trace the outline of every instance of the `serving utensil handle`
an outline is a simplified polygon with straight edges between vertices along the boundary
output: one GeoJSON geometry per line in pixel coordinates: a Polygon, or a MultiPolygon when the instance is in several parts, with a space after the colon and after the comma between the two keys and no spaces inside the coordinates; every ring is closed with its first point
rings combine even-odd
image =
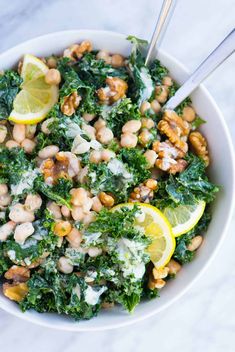
{"type": "Polygon", "coordinates": [[[155,29],[152,36],[148,50],[145,61],[145,65],[148,65],[152,59],[156,57],[156,53],[158,46],[159,48],[161,37],[162,39],[164,32],[165,34],[166,29],[174,10],[176,4],[176,0],[164,0],[161,8],[160,12],[155,29]]]}
{"type": "Polygon", "coordinates": [[[169,109],[174,109],[187,97],[191,94],[193,90],[198,87],[201,82],[212,72],[227,58],[235,51],[235,27],[225,38],[211,53],[200,65],[189,78],[176,92],[174,96],[170,98],[163,108],[164,110],[169,109]]]}

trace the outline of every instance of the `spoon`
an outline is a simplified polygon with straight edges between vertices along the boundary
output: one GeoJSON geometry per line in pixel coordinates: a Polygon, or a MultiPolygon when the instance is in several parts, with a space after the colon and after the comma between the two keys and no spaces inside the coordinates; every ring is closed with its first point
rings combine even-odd
{"type": "Polygon", "coordinates": [[[235,27],[225,38],[211,53],[199,66],[191,75],[185,83],[176,91],[175,95],[171,97],[163,107],[163,110],[173,110],[187,97],[195,90],[202,81],[222,63],[227,58],[235,51],[235,27]]]}
{"type": "Polygon", "coordinates": [[[151,61],[153,59],[156,57],[156,52],[160,44],[160,41],[164,34],[168,25],[176,4],[176,0],[164,0],[161,8],[157,23],[151,39],[145,61],[145,65],[148,65],[151,61]]]}

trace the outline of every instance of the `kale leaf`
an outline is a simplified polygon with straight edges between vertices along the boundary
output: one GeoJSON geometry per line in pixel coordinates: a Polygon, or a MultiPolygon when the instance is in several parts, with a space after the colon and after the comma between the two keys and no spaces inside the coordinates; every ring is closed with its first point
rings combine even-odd
{"type": "Polygon", "coordinates": [[[95,90],[103,86],[104,86],[106,78],[109,76],[114,77],[118,77],[124,80],[128,79],[127,78],[127,73],[124,67],[119,68],[115,68],[108,64],[103,60],[99,60],[95,58],[95,53],[86,53],[74,66],[82,80],[88,84],[86,85],[92,86],[95,90]]]}
{"type": "Polygon", "coordinates": [[[131,120],[137,120],[141,118],[141,116],[137,105],[132,103],[131,99],[129,98],[125,98],[109,107],[110,106],[104,106],[102,110],[101,115],[107,122],[108,127],[113,131],[115,137],[120,137],[122,130],[123,125],[128,121],[131,120]]]}
{"type": "Polygon", "coordinates": [[[165,208],[166,206],[170,206],[174,207],[180,204],[186,204],[190,205],[194,204],[199,200],[203,200],[207,203],[212,202],[215,197],[215,194],[219,191],[218,187],[210,182],[209,181],[205,174],[205,169],[206,167],[204,161],[200,158],[192,154],[187,158],[189,165],[186,170],[181,173],[177,176],[170,175],[170,177],[166,179],[159,181],[158,186],[158,191],[154,200],[153,199],[153,204],[161,209],[165,208]]]}
{"type": "Polygon", "coordinates": [[[137,38],[133,36],[130,36],[126,38],[131,41],[133,45],[132,50],[129,61],[130,80],[129,85],[129,93],[133,101],[137,103],[139,107],[142,102],[150,99],[153,93],[154,89],[154,84],[152,79],[148,67],[144,63],[144,57],[142,53],[143,47],[146,46],[147,42],[137,38]]]}
{"type": "Polygon", "coordinates": [[[58,180],[56,184],[52,186],[48,185],[45,183],[42,175],[41,175],[36,179],[35,184],[35,190],[39,193],[41,193],[48,198],[54,201],[58,204],[60,205],[64,205],[71,209],[70,199],[71,197],[69,193],[69,191],[72,187],[73,185],[71,180],[65,179],[62,178],[58,180]]]}
{"type": "Polygon", "coordinates": [[[18,73],[12,70],[7,70],[4,74],[0,76],[0,120],[8,118],[8,117],[11,112],[13,108],[13,102],[16,96],[20,89],[20,86],[22,82],[22,80],[18,73]]]}
{"type": "Polygon", "coordinates": [[[202,217],[196,226],[191,230],[187,233],[176,238],[176,247],[173,256],[174,260],[175,259],[182,264],[188,263],[188,262],[192,261],[195,255],[195,251],[190,251],[186,248],[190,243],[192,238],[199,234],[203,233],[207,229],[211,219],[211,214],[207,211],[205,211],[202,217]]]}

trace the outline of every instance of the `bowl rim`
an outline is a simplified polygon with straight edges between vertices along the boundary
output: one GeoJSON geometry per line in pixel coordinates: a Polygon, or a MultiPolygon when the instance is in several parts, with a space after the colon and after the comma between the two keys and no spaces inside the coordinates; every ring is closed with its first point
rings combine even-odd
{"type": "MultiPolygon", "coordinates": [[[[223,231],[213,251],[203,267],[200,268],[192,280],[186,284],[184,288],[179,291],[174,297],[167,302],[153,310],[144,314],[143,316],[136,317],[132,316],[132,319],[124,322],[108,324],[98,327],[91,327],[87,326],[83,327],[79,326],[75,321],[74,324],[64,326],[38,320],[36,315],[24,315],[24,313],[19,310],[11,309],[9,306],[5,307],[0,295],[0,308],[9,313],[19,318],[36,324],[45,327],[66,331],[79,331],[84,332],[109,330],[128,326],[144,320],[153,316],[161,312],[170,306],[185,294],[205,272],[217,254],[227,234],[228,228],[231,221],[235,205],[235,158],[232,140],[225,119],[216,102],[206,87],[202,84],[200,84],[200,88],[206,98],[211,104],[215,110],[221,123],[227,140],[232,172],[231,183],[232,187],[231,192],[231,202],[225,222],[223,231]]],[[[69,30],[57,31],[38,36],[22,42],[6,50],[0,54],[0,61],[6,55],[13,53],[23,45],[28,45],[42,39],[46,39],[49,40],[55,36],[61,36],[65,34],[78,34],[86,32],[87,36],[97,33],[104,35],[112,36],[123,40],[128,35],[117,32],[104,30],[80,29],[71,29],[69,30]]],[[[164,50],[160,48],[159,51],[161,55],[167,58],[188,76],[190,73],[186,66],[164,50]]]]}

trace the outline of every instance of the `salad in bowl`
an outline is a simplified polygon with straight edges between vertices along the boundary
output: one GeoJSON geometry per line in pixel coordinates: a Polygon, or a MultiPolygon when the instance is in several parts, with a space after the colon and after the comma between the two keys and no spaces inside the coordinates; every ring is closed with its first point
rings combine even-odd
{"type": "Polygon", "coordinates": [[[182,265],[192,261],[203,240],[205,232],[211,219],[210,204],[214,200],[219,189],[207,176],[207,168],[211,161],[207,141],[199,127],[206,122],[196,112],[189,97],[173,111],[161,109],[178,87],[166,68],[156,58],[149,67],[144,65],[143,49],[147,42],[131,36],[127,38],[132,44],[131,55],[125,57],[119,53],[93,49],[93,44],[89,39],[71,45],[59,55],[39,57],[26,53],[19,62],[17,68],[3,71],[0,78],[0,272],[3,295],[18,304],[22,311],[33,310],[43,313],[50,312],[67,315],[78,321],[94,317],[103,309],[110,309],[119,304],[129,313],[141,302],[159,297],[161,290],[173,279],[179,275],[182,265]]]}

